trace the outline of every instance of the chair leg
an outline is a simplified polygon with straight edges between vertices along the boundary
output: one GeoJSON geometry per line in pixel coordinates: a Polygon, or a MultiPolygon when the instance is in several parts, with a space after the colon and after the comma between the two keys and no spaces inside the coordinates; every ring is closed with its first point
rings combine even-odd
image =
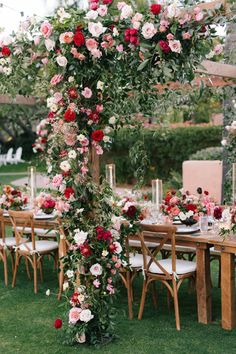
{"type": "Polygon", "coordinates": [[[142,295],[141,300],[140,307],[138,315],[138,320],[141,320],[142,318],[145,302],[147,289],[147,282],[146,278],[143,282],[142,295]]]}
{"type": "Polygon", "coordinates": [[[16,276],[19,264],[19,256],[17,251],[16,253],[16,257],[14,269],[13,275],[12,286],[14,289],[16,281],[16,276]]]}
{"type": "Polygon", "coordinates": [[[31,278],[31,276],[29,268],[29,262],[27,257],[25,257],[25,262],[27,275],[30,280],[31,278]]]}
{"type": "Polygon", "coordinates": [[[154,280],[152,283],[152,298],[154,307],[157,308],[157,299],[156,292],[157,294],[156,288],[156,284],[154,280]]]}
{"type": "Polygon", "coordinates": [[[174,305],[175,311],[176,327],[177,330],[180,330],[180,321],[179,314],[178,297],[177,288],[177,284],[175,280],[172,280],[173,288],[174,305]]]}
{"type": "Polygon", "coordinates": [[[37,261],[36,254],[34,254],[33,257],[33,264],[34,280],[34,292],[36,295],[37,291],[37,261]]]}
{"type": "Polygon", "coordinates": [[[219,265],[218,280],[218,288],[222,287],[221,286],[221,258],[219,258],[219,265]]]}
{"type": "Polygon", "coordinates": [[[167,299],[168,311],[170,312],[171,311],[172,297],[172,296],[168,288],[167,289],[167,299]]]}
{"type": "Polygon", "coordinates": [[[15,260],[14,255],[15,255],[13,250],[10,250],[11,259],[12,269],[12,274],[14,274],[15,264],[15,260]]]}
{"type": "Polygon", "coordinates": [[[132,288],[131,279],[131,275],[129,271],[127,271],[126,274],[127,289],[128,303],[129,318],[132,319],[133,319],[132,301],[132,288]]]}
{"type": "Polygon", "coordinates": [[[4,271],[4,277],[5,285],[8,286],[8,278],[7,263],[7,256],[5,250],[3,251],[3,255],[4,271]]]}
{"type": "Polygon", "coordinates": [[[43,282],[43,273],[42,264],[42,260],[41,258],[38,264],[39,266],[40,276],[40,280],[42,284],[43,282]]]}

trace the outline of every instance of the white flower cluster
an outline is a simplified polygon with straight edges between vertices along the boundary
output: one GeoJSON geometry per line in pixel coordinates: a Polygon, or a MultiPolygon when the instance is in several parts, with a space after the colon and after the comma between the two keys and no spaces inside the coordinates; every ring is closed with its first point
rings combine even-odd
{"type": "Polygon", "coordinates": [[[11,59],[9,58],[0,58],[0,73],[2,73],[8,76],[12,73],[12,68],[10,67],[11,61],[11,59]]]}

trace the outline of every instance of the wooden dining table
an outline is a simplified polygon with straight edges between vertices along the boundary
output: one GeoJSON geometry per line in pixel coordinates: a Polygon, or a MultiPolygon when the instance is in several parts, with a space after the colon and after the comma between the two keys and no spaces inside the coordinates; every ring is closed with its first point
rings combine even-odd
{"type": "MultiPolygon", "coordinates": [[[[211,232],[196,232],[198,233],[186,234],[176,234],[176,245],[190,247],[196,249],[196,286],[197,304],[198,322],[204,324],[208,324],[212,322],[212,289],[210,273],[210,248],[213,246],[221,252],[221,282],[222,314],[222,328],[230,330],[236,326],[235,315],[235,284],[234,286],[235,264],[234,255],[236,252],[236,239],[229,239],[225,240],[221,237],[211,232]]],[[[57,218],[52,219],[35,219],[34,224],[35,228],[42,228],[47,230],[60,228],[57,218]]],[[[59,253],[64,255],[65,251],[65,247],[60,238],[59,245],[59,253]]],[[[4,215],[4,221],[5,225],[11,225],[10,217],[4,215]]],[[[148,233],[152,237],[158,238],[163,237],[160,235],[148,233]]],[[[24,225],[24,220],[22,220],[22,225],[24,225]]]]}

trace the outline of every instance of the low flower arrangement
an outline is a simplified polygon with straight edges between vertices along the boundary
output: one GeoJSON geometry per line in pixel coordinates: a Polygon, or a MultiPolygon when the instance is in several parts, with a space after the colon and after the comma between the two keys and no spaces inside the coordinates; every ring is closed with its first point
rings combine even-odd
{"type": "Polygon", "coordinates": [[[12,210],[23,210],[27,203],[28,203],[28,199],[26,195],[23,194],[20,190],[16,189],[9,185],[5,185],[3,188],[3,192],[0,198],[0,205],[1,209],[7,210],[11,209],[12,210]]]}
{"type": "Polygon", "coordinates": [[[233,205],[232,207],[224,209],[222,212],[222,213],[219,225],[219,234],[224,237],[236,234],[236,205],[233,205]]]}
{"type": "Polygon", "coordinates": [[[198,222],[199,216],[204,215],[210,215],[212,210],[215,206],[214,200],[209,196],[209,191],[204,191],[204,193],[200,187],[197,190],[198,195],[191,195],[188,191],[184,192],[177,192],[174,190],[167,192],[162,204],[161,209],[164,215],[168,216],[172,220],[180,220],[184,224],[188,226],[193,225],[198,222]]]}
{"type": "Polygon", "coordinates": [[[36,197],[35,202],[36,208],[43,211],[46,214],[52,214],[56,206],[56,201],[51,195],[51,194],[46,193],[42,192],[36,197]]]}

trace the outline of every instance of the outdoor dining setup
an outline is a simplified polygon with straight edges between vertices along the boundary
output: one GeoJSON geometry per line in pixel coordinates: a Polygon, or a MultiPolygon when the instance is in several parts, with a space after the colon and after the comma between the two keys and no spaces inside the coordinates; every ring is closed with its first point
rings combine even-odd
{"type": "MultiPolygon", "coordinates": [[[[158,280],[164,284],[167,288],[168,297],[173,298],[176,323],[176,329],[180,330],[181,311],[178,304],[178,291],[181,284],[185,279],[191,279],[192,288],[196,291],[198,323],[210,324],[212,320],[212,287],[210,271],[210,264],[212,259],[216,258],[220,260],[219,276],[221,289],[222,313],[222,327],[229,330],[235,328],[235,293],[234,278],[236,239],[232,234],[235,224],[236,208],[217,205],[208,192],[199,187],[194,196],[187,191],[169,191],[163,196],[162,180],[152,180],[152,188],[150,192],[146,191],[116,190],[115,165],[106,165],[106,176],[107,184],[114,192],[111,202],[116,205],[118,212],[114,216],[116,233],[121,232],[122,227],[128,227],[130,231],[125,238],[125,259],[117,267],[122,283],[114,285],[119,287],[123,285],[127,290],[128,315],[130,319],[134,318],[133,307],[133,283],[137,274],[141,273],[143,277],[143,286],[138,317],[140,321],[145,314],[145,300],[148,290],[158,280]],[[150,199],[146,196],[150,193],[150,199]]],[[[10,186],[4,185],[0,199],[0,219],[1,225],[0,256],[4,264],[4,284],[8,286],[8,277],[7,258],[10,254],[12,269],[12,287],[17,286],[17,272],[21,258],[25,263],[25,274],[31,280],[31,268],[33,272],[34,293],[38,292],[38,272],[42,283],[43,279],[43,257],[52,257],[54,266],[58,271],[58,298],[60,300],[72,271],[64,271],[63,260],[69,250],[75,247],[84,247],[86,242],[86,236],[78,230],[78,235],[74,238],[75,244],[70,244],[66,238],[66,230],[63,225],[63,220],[66,216],[53,193],[43,192],[37,194],[36,177],[36,171],[34,167],[29,167],[29,186],[28,191],[21,191],[10,186]]],[[[111,243],[109,233],[102,228],[97,230],[99,238],[104,238],[109,249],[116,254],[122,251],[119,241],[111,243]]],[[[78,287],[80,283],[79,276],[85,271],[80,266],[77,270],[78,287]]],[[[155,287],[153,287],[153,306],[157,306],[155,287]]]]}

